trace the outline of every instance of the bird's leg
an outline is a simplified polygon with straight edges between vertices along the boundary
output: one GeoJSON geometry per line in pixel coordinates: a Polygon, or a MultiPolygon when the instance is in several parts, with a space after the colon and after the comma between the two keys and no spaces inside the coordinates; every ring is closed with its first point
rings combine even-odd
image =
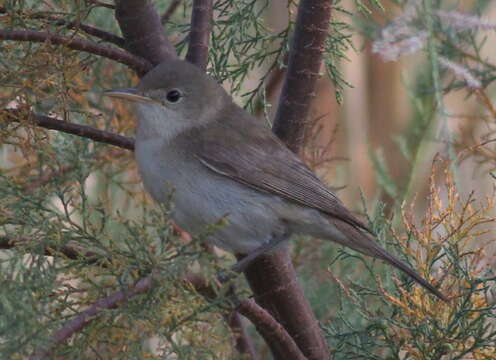
{"type": "Polygon", "coordinates": [[[272,250],[280,244],[287,239],[287,234],[281,234],[277,236],[272,237],[270,241],[260,246],[247,255],[242,259],[232,266],[231,270],[238,273],[244,272],[249,265],[259,256],[272,250]]]}

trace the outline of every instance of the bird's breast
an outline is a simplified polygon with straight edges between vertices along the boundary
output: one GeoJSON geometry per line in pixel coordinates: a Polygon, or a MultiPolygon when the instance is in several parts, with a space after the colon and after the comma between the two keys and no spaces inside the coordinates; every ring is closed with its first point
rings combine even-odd
{"type": "Polygon", "coordinates": [[[237,186],[229,180],[220,178],[204,166],[193,156],[161,143],[157,140],[147,140],[143,142],[137,142],[136,151],[136,157],[142,180],[146,189],[157,202],[164,203],[172,199],[173,203],[173,214],[174,220],[183,225],[211,223],[230,213],[237,212],[237,207],[242,206],[238,197],[239,192],[232,188],[237,186]]]}
{"type": "Polygon", "coordinates": [[[137,139],[135,149],[135,156],[140,174],[145,188],[155,201],[160,202],[164,202],[174,188],[173,184],[170,180],[171,172],[164,158],[166,156],[161,156],[161,141],[157,139],[141,140],[137,139]]]}
{"type": "Polygon", "coordinates": [[[255,248],[262,242],[268,241],[274,231],[278,227],[279,219],[273,207],[281,203],[281,199],[257,192],[252,189],[213,172],[205,166],[193,156],[185,154],[162,144],[157,140],[136,141],[135,155],[145,188],[157,202],[162,203],[172,200],[172,215],[175,222],[188,231],[194,233],[205,231],[206,225],[215,223],[222,218],[226,219],[229,225],[217,233],[216,238],[221,247],[235,249],[239,252],[245,252],[246,249],[255,248]],[[236,244],[226,245],[235,239],[243,244],[236,244]]]}

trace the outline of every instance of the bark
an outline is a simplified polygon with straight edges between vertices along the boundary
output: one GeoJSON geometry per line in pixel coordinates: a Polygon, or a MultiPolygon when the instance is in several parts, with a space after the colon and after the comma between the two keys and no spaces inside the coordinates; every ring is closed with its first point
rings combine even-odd
{"type": "Polygon", "coordinates": [[[154,65],[156,65],[168,59],[174,58],[177,56],[174,48],[168,39],[163,28],[160,17],[156,11],[151,0],[117,0],[115,15],[123,35],[126,41],[126,46],[133,54],[145,58],[154,65]]]}
{"type": "Polygon", "coordinates": [[[60,120],[50,117],[27,112],[27,113],[20,110],[1,110],[0,115],[5,115],[7,120],[11,122],[19,122],[24,121],[24,118],[38,126],[49,129],[63,132],[90,139],[99,142],[105,143],[133,151],[134,149],[134,138],[129,137],[98,129],[90,126],[71,123],[60,120]]]}
{"type": "Polygon", "coordinates": [[[47,42],[52,44],[65,46],[72,49],[97,55],[110,59],[128,66],[142,76],[151,69],[151,64],[143,58],[131,54],[124,50],[102,45],[88,40],[75,37],[71,37],[50,33],[42,32],[31,30],[10,30],[0,29],[0,40],[10,40],[36,42],[47,42]]]}
{"type": "Polygon", "coordinates": [[[191,19],[191,30],[189,34],[189,45],[186,60],[196,65],[204,71],[206,70],[208,61],[208,51],[209,39],[211,34],[213,11],[213,0],[194,0],[191,19]]]}
{"type": "MultiPolygon", "coordinates": [[[[67,342],[73,335],[79,332],[93,321],[98,318],[103,311],[117,308],[134,297],[141,294],[148,292],[159,284],[159,279],[154,273],[140,279],[132,286],[128,288],[116,291],[105,297],[98,300],[92,305],[85,310],[79,313],[72,319],[68,321],[60,328],[54,332],[49,343],[44,347],[37,350],[29,359],[32,360],[39,360],[51,358],[53,352],[57,346],[67,342]]],[[[305,360],[304,356],[292,338],[282,326],[265,310],[252,300],[245,300],[237,302],[236,310],[249,319],[255,326],[267,343],[278,347],[287,354],[286,359],[297,360],[305,360]]],[[[204,278],[198,275],[185,276],[184,282],[191,285],[196,291],[210,301],[214,300],[216,296],[215,290],[210,285],[204,278]]]]}
{"type": "Polygon", "coordinates": [[[299,5],[297,18],[289,55],[288,68],[276,114],[273,130],[287,145],[292,151],[298,152],[303,143],[306,120],[312,99],[315,97],[315,85],[320,75],[319,71],[321,66],[325,40],[328,34],[332,5],[330,0],[302,0],[299,5]]]}
{"type": "Polygon", "coordinates": [[[255,347],[243,321],[243,319],[237,311],[233,311],[229,316],[227,320],[230,327],[233,332],[233,334],[235,341],[235,346],[237,350],[240,354],[247,354],[251,360],[258,360],[258,357],[256,353],[255,347]]]}
{"type": "MultiPolygon", "coordinates": [[[[293,152],[298,153],[302,146],[305,132],[306,119],[311,102],[314,96],[315,85],[318,80],[325,40],[328,32],[332,5],[330,0],[302,0],[299,5],[295,29],[289,55],[288,68],[280,97],[273,130],[293,152]]],[[[250,265],[245,273],[257,302],[270,312],[288,331],[308,359],[322,360],[330,358],[329,350],[317,320],[296,279],[296,274],[287,248],[282,248],[273,253],[261,256],[250,265]]],[[[276,359],[287,359],[284,353],[272,348],[276,359]]]]}

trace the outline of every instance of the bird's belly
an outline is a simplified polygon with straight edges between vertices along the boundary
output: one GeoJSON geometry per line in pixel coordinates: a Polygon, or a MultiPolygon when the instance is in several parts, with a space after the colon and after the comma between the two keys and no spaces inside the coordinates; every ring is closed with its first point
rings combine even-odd
{"type": "Polygon", "coordinates": [[[153,161],[149,151],[146,156],[140,156],[139,146],[136,153],[140,172],[145,188],[157,202],[163,203],[172,200],[172,218],[181,227],[194,235],[203,234],[212,229],[212,234],[206,238],[216,245],[228,251],[239,253],[248,253],[285,231],[279,219],[276,215],[273,206],[281,199],[257,192],[245,186],[212,172],[201,164],[176,163],[176,159],[167,161],[161,156],[159,161],[153,161]],[[215,226],[209,229],[210,224],[215,226]]]}

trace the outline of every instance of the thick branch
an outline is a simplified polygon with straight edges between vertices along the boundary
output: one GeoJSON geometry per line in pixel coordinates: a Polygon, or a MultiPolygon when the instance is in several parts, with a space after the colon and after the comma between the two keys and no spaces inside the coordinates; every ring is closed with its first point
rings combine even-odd
{"type": "MultiPolygon", "coordinates": [[[[288,332],[308,359],[321,360],[328,360],[330,357],[327,345],[324,339],[318,322],[301,288],[298,283],[296,274],[288,248],[281,248],[276,252],[260,256],[252,262],[245,272],[249,284],[255,295],[255,300],[273,316],[288,332]]],[[[272,343],[268,343],[276,359],[287,359],[284,350],[272,347],[272,343]]]]}
{"type": "Polygon", "coordinates": [[[156,65],[168,59],[174,58],[177,56],[174,48],[168,39],[163,29],[160,17],[157,13],[151,0],[118,0],[116,3],[116,9],[115,16],[118,22],[126,42],[126,47],[135,55],[145,58],[154,65],[156,65]]]}
{"type": "Polygon", "coordinates": [[[191,30],[189,36],[189,45],[186,60],[196,65],[200,68],[205,71],[208,63],[208,50],[209,40],[211,33],[213,13],[213,0],[194,0],[191,19],[191,30]]]}
{"type": "Polygon", "coordinates": [[[10,30],[0,29],[0,40],[11,40],[37,42],[46,42],[58,45],[62,45],[72,49],[94,54],[113,60],[128,66],[139,74],[143,74],[151,69],[151,64],[144,59],[131,54],[123,50],[98,44],[88,40],[79,38],[73,38],[56,34],[29,30],[10,30]]]}
{"type": "Polygon", "coordinates": [[[301,0],[299,6],[295,29],[291,45],[287,73],[280,98],[273,129],[274,133],[284,141],[291,150],[298,152],[303,142],[305,127],[305,123],[312,98],[315,96],[314,92],[316,82],[320,76],[319,72],[321,65],[323,52],[325,47],[324,43],[328,33],[332,5],[330,0],[301,0]]]}
{"type": "Polygon", "coordinates": [[[63,132],[90,139],[95,141],[104,143],[130,150],[134,150],[134,139],[130,137],[124,136],[107,131],[102,130],[89,126],[70,123],[50,117],[31,113],[26,113],[19,110],[2,110],[0,114],[5,115],[7,120],[11,122],[21,122],[20,117],[28,117],[35,125],[49,129],[63,132]]]}
{"type": "Polygon", "coordinates": [[[287,332],[285,328],[275,320],[268,311],[257,305],[256,301],[250,300],[245,300],[236,307],[237,311],[244,316],[250,319],[264,339],[271,347],[271,349],[276,348],[278,353],[285,354],[285,359],[298,360],[306,360],[306,358],[293,339],[287,332]]]}
{"type": "MultiPolygon", "coordinates": [[[[282,91],[280,97],[273,130],[294,152],[298,152],[303,142],[306,118],[311,101],[314,96],[315,83],[319,76],[324,42],[328,32],[331,10],[331,0],[301,0],[299,6],[295,29],[289,55],[288,68],[282,91]]],[[[245,273],[257,301],[275,317],[288,331],[308,359],[323,360],[330,357],[328,348],[313,312],[296,280],[295,272],[288,249],[282,248],[276,252],[259,257],[250,265],[245,273]]],[[[286,359],[284,353],[274,352],[276,359],[286,359]]]]}

